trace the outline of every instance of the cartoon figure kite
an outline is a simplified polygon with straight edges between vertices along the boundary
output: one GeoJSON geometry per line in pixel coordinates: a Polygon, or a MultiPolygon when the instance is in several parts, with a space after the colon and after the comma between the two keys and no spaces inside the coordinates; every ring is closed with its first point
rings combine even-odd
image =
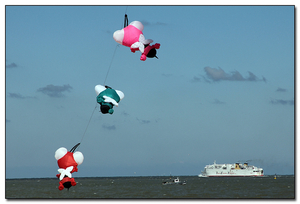
{"type": "Polygon", "coordinates": [[[97,96],[97,101],[100,105],[100,111],[104,114],[108,114],[106,113],[113,114],[114,110],[113,111],[113,106],[117,106],[118,108],[118,104],[124,97],[124,93],[118,90],[115,90],[108,86],[97,85],[96,84],[95,89],[97,96]]]}
{"type": "Polygon", "coordinates": [[[150,39],[145,39],[145,38],[142,31],[143,31],[144,27],[142,23],[138,21],[132,21],[128,26],[123,28],[122,30],[118,30],[114,32],[113,37],[116,42],[122,45],[129,47],[133,53],[138,50],[142,53],[140,60],[145,61],[147,57],[150,58],[156,57],[157,59],[156,53],[158,52],[155,50],[160,48],[160,44],[158,43],[157,43],[153,45],[149,45],[154,41],[150,39]]]}
{"type": "Polygon", "coordinates": [[[75,186],[76,184],[75,179],[71,177],[73,172],[77,172],[78,170],[77,166],[81,164],[83,164],[82,163],[84,159],[83,155],[81,152],[77,151],[73,153],[75,149],[79,146],[80,143],[76,144],[69,152],[65,147],[62,147],[56,150],[55,155],[59,168],[58,170],[59,174],[55,175],[60,179],[58,190],[62,190],[65,188],[69,189],[71,186],[75,186]]]}

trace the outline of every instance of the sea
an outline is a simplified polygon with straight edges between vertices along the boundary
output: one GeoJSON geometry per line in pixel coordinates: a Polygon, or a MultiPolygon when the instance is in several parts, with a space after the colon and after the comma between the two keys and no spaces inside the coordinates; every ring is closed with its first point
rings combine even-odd
{"type": "Polygon", "coordinates": [[[5,184],[5,198],[9,200],[16,199],[107,199],[225,199],[280,199],[295,200],[295,179],[294,175],[277,175],[275,180],[274,176],[252,177],[234,177],[230,178],[222,177],[201,178],[197,176],[178,176],[181,181],[185,181],[186,185],[172,184],[174,185],[161,185],[165,181],[170,181],[178,177],[176,176],[126,177],[89,177],[85,178],[81,177],[75,178],[77,185],[68,189],[58,190],[59,180],[55,178],[13,179],[6,179],[5,184]]]}

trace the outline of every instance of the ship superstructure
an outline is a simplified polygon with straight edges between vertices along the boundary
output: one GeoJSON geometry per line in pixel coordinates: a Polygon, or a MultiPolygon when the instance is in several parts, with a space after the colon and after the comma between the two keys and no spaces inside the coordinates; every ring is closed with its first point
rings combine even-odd
{"type": "Polygon", "coordinates": [[[243,163],[225,164],[216,164],[216,160],[213,165],[206,165],[204,169],[199,176],[200,177],[242,177],[263,176],[263,169],[248,164],[247,162],[243,163]]]}

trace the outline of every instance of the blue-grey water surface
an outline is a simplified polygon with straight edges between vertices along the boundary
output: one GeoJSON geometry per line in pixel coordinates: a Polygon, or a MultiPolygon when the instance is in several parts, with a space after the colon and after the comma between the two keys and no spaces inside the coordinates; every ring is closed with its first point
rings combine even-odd
{"type": "Polygon", "coordinates": [[[200,178],[196,176],[179,176],[181,181],[186,181],[187,185],[162,185],[162,182],[171,178],[169,177],[107,177],[85,178],[75,178],[77,185],[69,189],[65,189],[61,191],[58,190],[58,179],[54,178],[26,179],[6,179],[6,184],[5,193],[6,199],[19,198],[61,198],[94,198],[98,199],[109,198],[130,199],[157,198],[162,199],[185,198],[208,199],[212,199],[216,198],[223,199],[250,198],[261,199],[270,198],[295,199],[295,176],[278,176],[275,180],[273,176],[255,177],[213,178],[200,178]]]}

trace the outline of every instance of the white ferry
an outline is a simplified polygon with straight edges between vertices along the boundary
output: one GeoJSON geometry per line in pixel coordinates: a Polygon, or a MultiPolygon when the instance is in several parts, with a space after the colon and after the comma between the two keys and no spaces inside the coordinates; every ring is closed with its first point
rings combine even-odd
{"type": "Polygon", "coordinates": [[[213,165],[206,165],[203,172],[197,176],[202,177],[247,177],[262,176],[264,175],[263,170],[264,169],[260,168],[250,165],[247,164],[249,163],[244,163],[224,164],[216,164],[215,160],[213,165]]]}

